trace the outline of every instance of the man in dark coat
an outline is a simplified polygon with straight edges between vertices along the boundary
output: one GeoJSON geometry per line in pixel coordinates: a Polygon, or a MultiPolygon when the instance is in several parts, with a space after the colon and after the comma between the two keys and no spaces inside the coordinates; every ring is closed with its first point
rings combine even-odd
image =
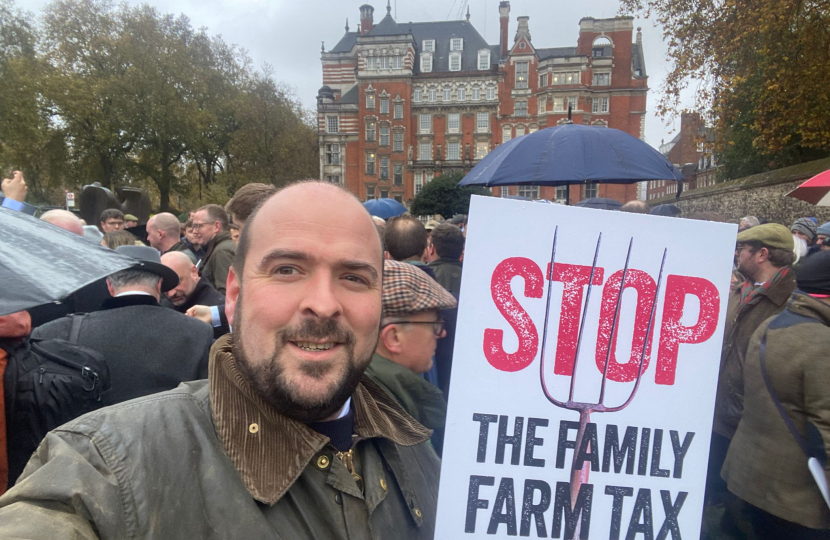
{"type": "Polygon", "coordinates": [[[210,311],[210,322],[214,330],[214,337],[217,338],[230,332],[224,311],[225,297],[214,288],[204,277],[200,277],[196,268],[187,255],[181,252],[173,251],[161,255],[161,262],[178,274],[179,281],[178,285],[165,293],[165,297],[159,302],[162,306],[174,309],[180,313],[187,314],[189,310],[195,306],[203,306],[210,311]]]}
{"type": "Polygon", "coordinates": [[[210,204],[199,208],[194,214],[192,226],[193,237],[205,250],[205,254],[197,266],[201,276],[205,277],[218,291],[224,294],[226,290],[226,282],[236,251],[236,244],[232,239],[228,230],[229,223],[227,213],[220,205],[210,204]]]}
{"type": "MultiPolygon", "coordinates": [[[[158,252],[154,248],[139,246],[121,246],[115,251],[137,259],[136,266],[108,276],[107,283],[111,297],[105,301],[100,310],[86,315],[82,323],[78,343],[100,352],[108,364],[111,378],[111,388],[101,396],[103,404],[110,405],[138,397],[175,388],[182,382],[206,378],[209,352],[212,342],[212,330],[202,322],[159,306],[160,294],[172,288],[179,282],[176,273],[160,263],[158,252]]],[[[68,338],[71,321],[66,317],[41,326],[33,332],[32,337],[41,339],[68,338]]]]}
{"type": "Polygon", "coordinates": [[[464,241],[463,232],[459,228],[449,224],[442,224],[434,228],[429,238],[429,245],[427,249],[427,258],[430,267],[434,270],[437,281],[457,298],[459,297],[461,284],[462,264],[460,260],[464,247],[464,241]]]}
{"type": "Polygon", "coordinates": [[[162,255],[169,252],[173,252],[177,251],[185,253],[194,264],[198,262],[196,256],[181,238],[181,225],[178,219],[172,213],[162,212],[151,217],[146,224],[147,240],[150,245],[158,250],[162,255]]]}

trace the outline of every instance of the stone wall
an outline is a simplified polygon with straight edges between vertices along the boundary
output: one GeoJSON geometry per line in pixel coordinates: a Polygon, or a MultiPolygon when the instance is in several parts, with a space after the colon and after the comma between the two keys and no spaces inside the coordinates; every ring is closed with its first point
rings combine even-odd
{"type": "Polygon", "coordinates": [[[741,217],[753,215],[762,220],[781,223],[788,226],[799,217],[812,216],[817,218],[820,224],[830,221],[830,207],[819,207],[785,195],[811,177],[830,168],[830,158],[828,158],[713,185],[682,193],[680,197],[669,196],[648,201],[652,207],[661,204],[674,204],[682,210],[682,216],[697,212],[715,212],[731,222],[737,222],[741,217]]]}

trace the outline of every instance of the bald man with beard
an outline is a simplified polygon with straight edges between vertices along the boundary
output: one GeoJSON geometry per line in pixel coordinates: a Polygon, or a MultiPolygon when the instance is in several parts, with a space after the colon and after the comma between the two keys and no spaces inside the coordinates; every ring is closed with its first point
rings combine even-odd
{"type": "Polygon", "coordinates": [[[0,499],[0,538],[151,539],[191,538],[235,540],[268,538],[346,540],[431,540],[434,534],[440,461],[428,442],[431,432],[407,414],[395,400],[364,374],[378,343],[382,304],[383,251],[377,229],[359,201],[344,189],[322,182],[303,182],[282,189],[268,199],[246,222],[227,282],[226,310],[234,331],[216,342],[211,351],[209,380],[188,383],[174,390],[93,412],[50,433],[30,461],[21,480],[0,499]]]}
{"type": "Polygon", "coordinates": [[[185,315],[193,306],[202,306],[210,312],[210,323],[214,329],[214,339],[231,332],[224,313],[225,296],[217,291],[205,278],[199,276],[197,268],[183,252],[177,251],[171,251],[161,256],[161,263],[173,270],[179,276],[179,285],[166,292],[160,303],[163,307],[171,308],[185,315]]]}

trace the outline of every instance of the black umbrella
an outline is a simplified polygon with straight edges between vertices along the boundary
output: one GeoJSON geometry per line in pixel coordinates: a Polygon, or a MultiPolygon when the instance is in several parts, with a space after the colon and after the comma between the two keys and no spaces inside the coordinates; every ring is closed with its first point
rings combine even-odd
{"type": "Polygon", "coordinates": [[[74,291],[100,278],[137,264],[135,260],[90,242],[79,236],[27,215],[0,207],[0,299],[0,316],[28,309],[32,307],[63,299],[74,291]]]}
{"type": "Polygon", "coordinates": [[[674,217],[680,215],[681,211],[679,207],[671,204],[661,204],[651,209],[650,214],[655,215],[674,217]]]}
{"type": "Polygon", "coordinates": [[[610,210],[620,210],[622,206],[620,202],[613,199],[596,197],[578,201],[574,206],[597,209],[610,210]]]}

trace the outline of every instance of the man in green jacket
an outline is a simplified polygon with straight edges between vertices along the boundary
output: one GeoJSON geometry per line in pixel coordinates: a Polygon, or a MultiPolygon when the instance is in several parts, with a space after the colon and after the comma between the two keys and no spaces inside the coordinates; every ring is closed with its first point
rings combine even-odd
{"type": "Polygon", "coordinates": [[[440,318],[440,311],[457,307],[456,299],[422,271],[406,263],[386,259],[384,266],[383,309],[380,337],[372,361],[367,369],[366,374],[377,382],[415,419],[435,432],[431,441],[440,455],[442,447],[444,423],[446,415],[446,404],[441,390],[420,376],[431,368],[438,340],[445,337],[444,321],[440,318]]]}
{"type": "Polygon", "coordinates": [[[0,498],[0,538],[147,539],[221,539],[432,540],[434,531],[440,461],[428,442],[429,431],[412,418],[382,388],[362,374],[375,352],[381,319],[382,283],[382,247],[377,231],[362,205],[344,189],[321,182],[305,182],[286,187],[267,200],[247,221],[228,281],[226,311],[234,332],[218,340],[211,351],[209,379],[91,413],[51,432],[31,459],[17,485],[0,498]]]}
{"type": "MultiPolygon", "coordinates": [[[[827,358],[830,347],[830,252],[820,252],[806,259],[798,274],[798,288],[783,312],[766,320],[751,337],[744,368],[744,411],[729,450],[722,473],[730,491],[751,505],[750,518],[757,537],[762,540],[830,538],[830,511],[807,466],[808,454],[813,457],[826,456],[830,451],[830,368],[827,358]],[[789,429],[779,406],[791,424],[789,429]]],[[[819,474],[826,478],[830,465],[823,462],[819,474]]]]}
{"type": "Polygon", "coordinates": [[[229,272],[235,256],[237,245],[232,239],[228,230],[229,224],[227,213],[220,205],[210,204],[198,209],[194,214],[192,226],[194,240],[202,246],[205,251],[204,255],[197,265],[201,276],[208,280],[210,284],[222,294],[226,294],[226,284],[229,272]]]}

